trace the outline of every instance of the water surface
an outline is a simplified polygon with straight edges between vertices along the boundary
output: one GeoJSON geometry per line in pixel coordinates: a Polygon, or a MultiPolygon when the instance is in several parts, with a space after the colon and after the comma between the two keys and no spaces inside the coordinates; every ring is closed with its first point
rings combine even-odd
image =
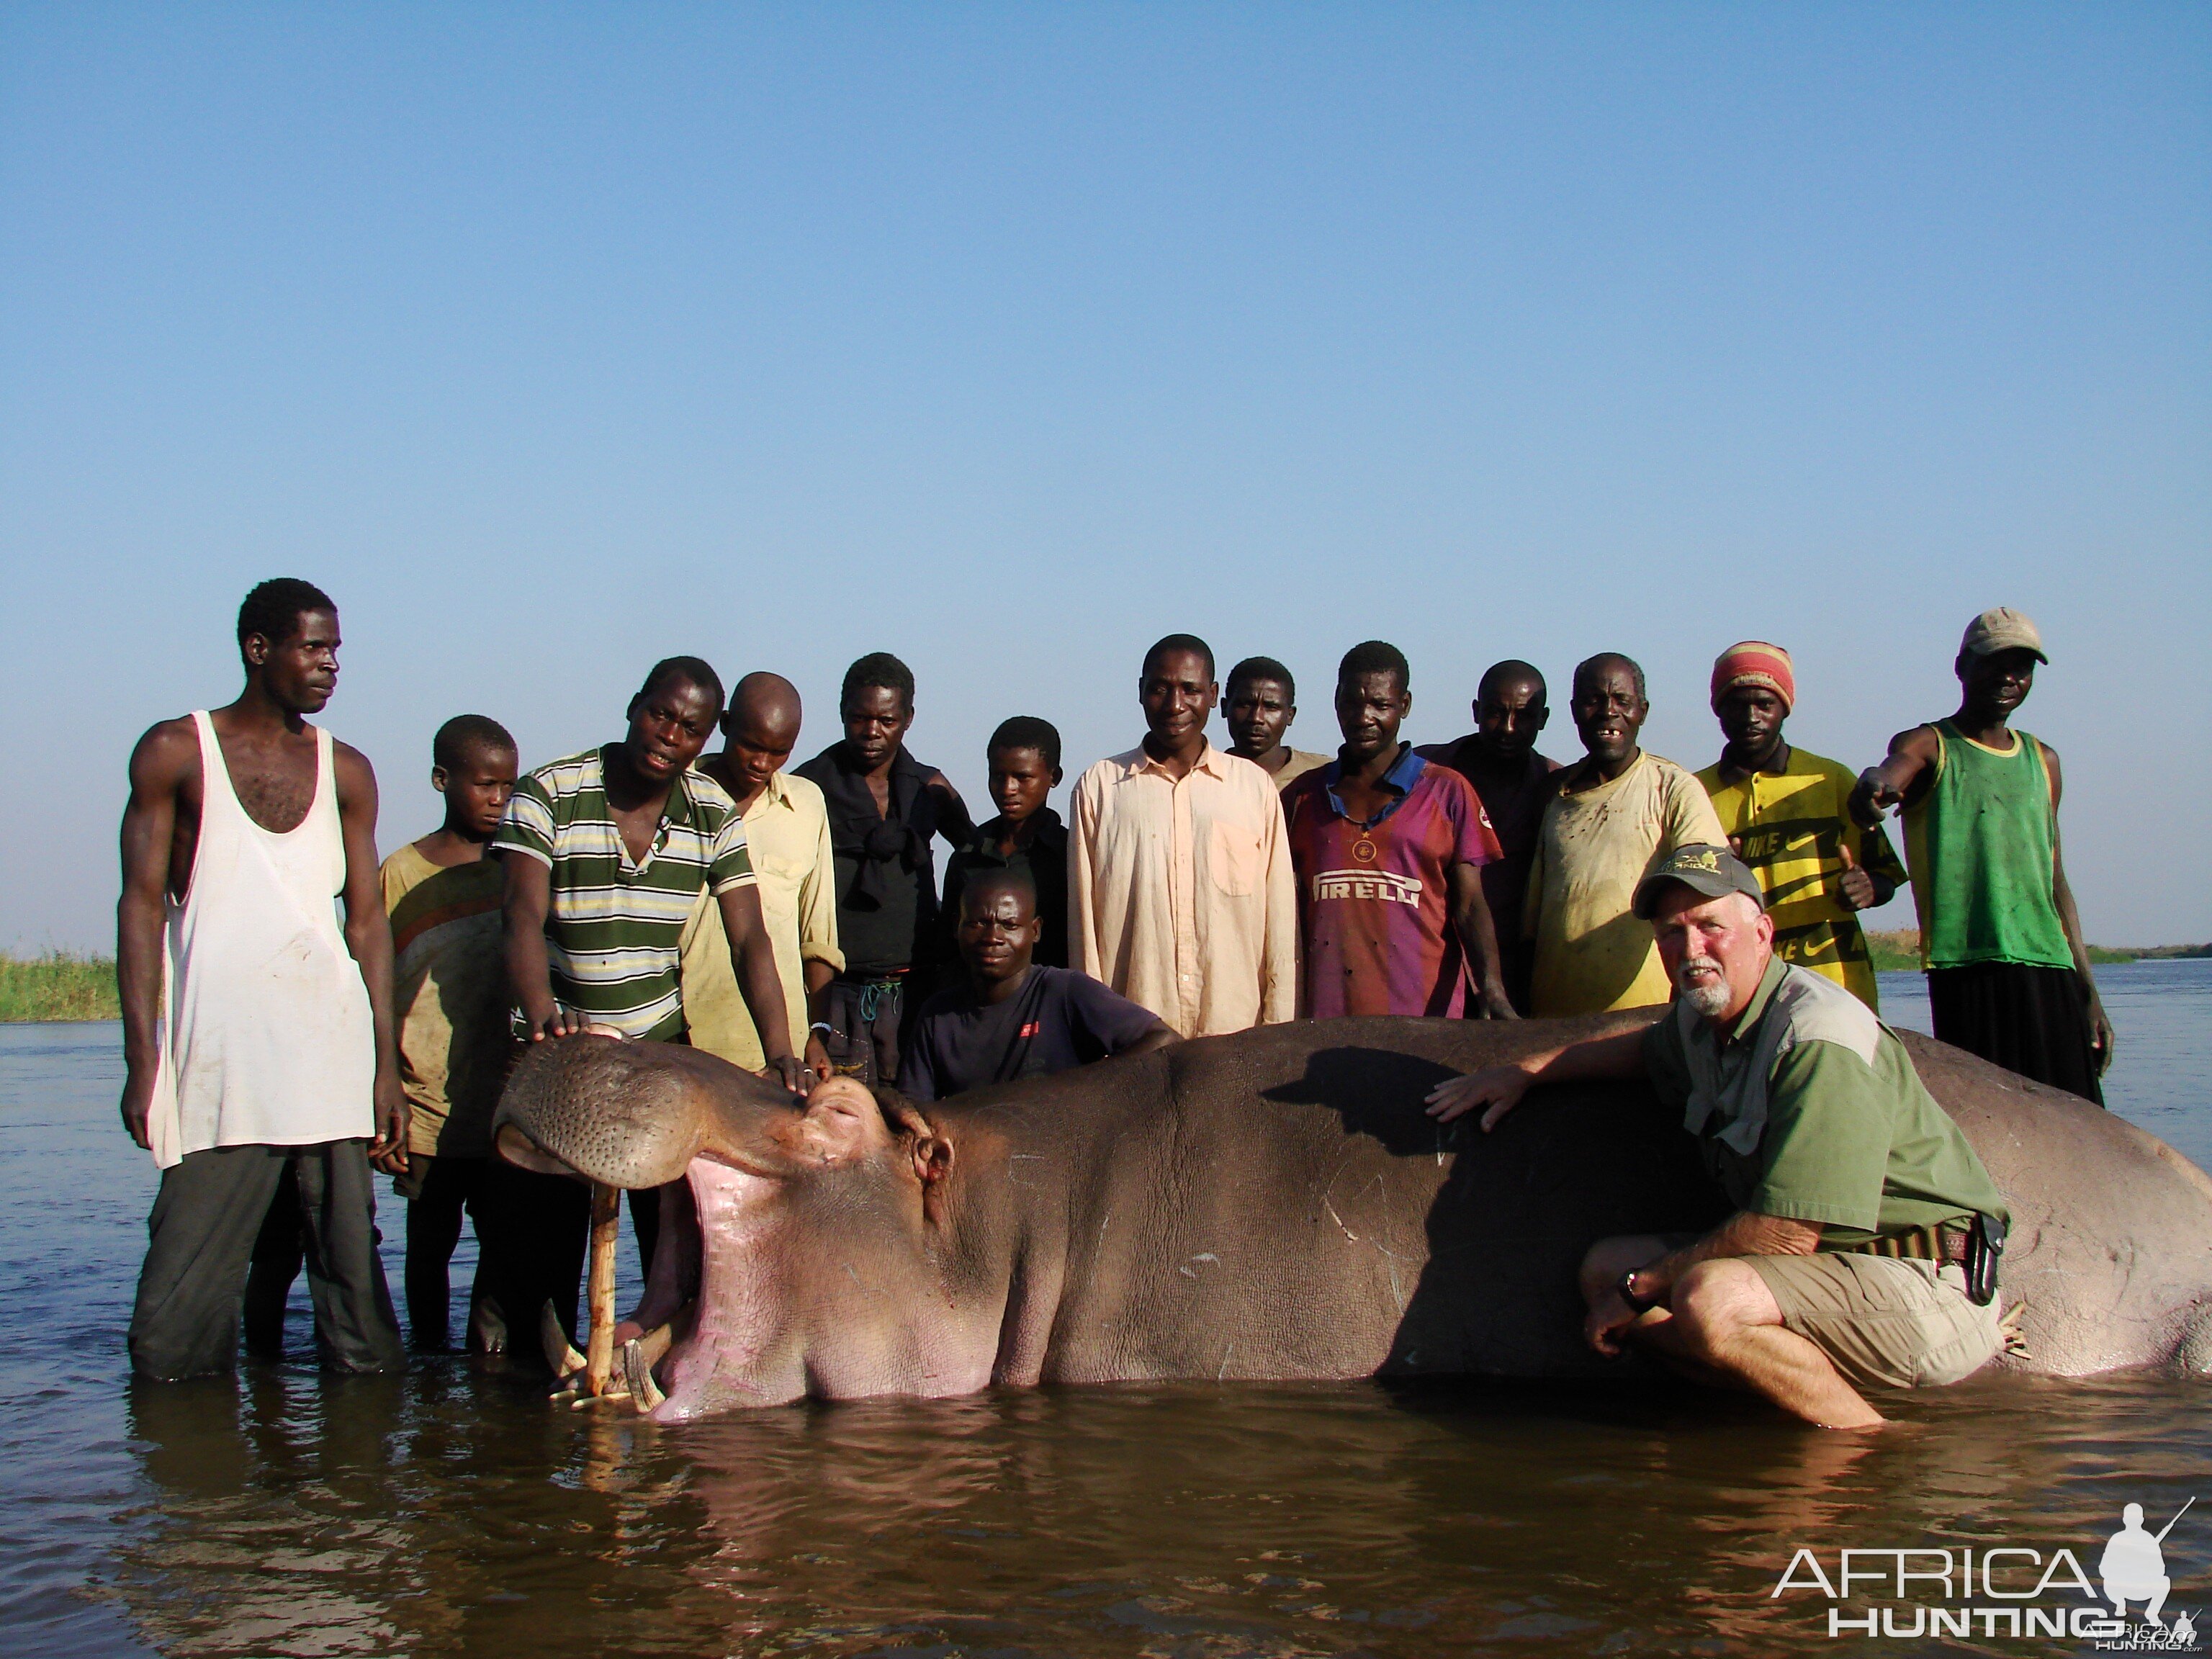
{"type": "MultiPolygon", "coordinates": [[[[154,1172],[115,1126],[120,1069],[114,1026],[0,1027],[0,1269],[12,1297],[0,1353],[14,1386],[0,1414],[0,1653],[359,1655],[1203,1656],[1832,1651],[1819,1596],[1769,1595],[1796,1549],[1917,1546],[2070,1547],[2091,1567],[2124,1503],[2143,1502],[2158,1525],[2194,1492],[2204,1499],[2166,1543],[2176,1607],[2212,1608],[2212,1390],[2140,1376],[2075,1382],[1984,1380],[1901,1401],[1899,1425],[1869,1444],[1797,1428],[1747,1402],[1685,1392],[1481,1388],[1133,1386],[780,1409],[672,1431],[548,1410],[527,1384],[441,1358],[398,1379],[325,1379],[313,1369],[301,1296],[289,1362],[249,1366],[238,1380],[132,1389],[122,1344],[154,1172]]],[[[2101,976],[2122,1045],[2110,1090],[2114,1108],[2211,1164],[2212,963],[2107,968],[2101,976]]],[[[1994,1639],[1881,1643],[1886,1651],[2071,1652],[2083,1644],[1994,1639]]],[[[1886,1012],[1899,1024],[1925,1024],[1916,975],[1884,975],[1886,1012]]],[[[398,1204],[385,1200],[387,1260],[397,1284],[398,1204]]]]}

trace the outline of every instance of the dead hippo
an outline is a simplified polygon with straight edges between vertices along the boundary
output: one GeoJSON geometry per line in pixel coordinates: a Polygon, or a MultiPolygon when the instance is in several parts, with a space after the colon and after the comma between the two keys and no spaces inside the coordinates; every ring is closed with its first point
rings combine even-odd
{"type": "MultiPolygon", "coordinates": [[[[636,1323],[653,1334],[631,1358],[641,1396],[662,1421],[812,1396],[965,1394],[993,1385],[1183,1378],[1276,1379],[1475,1374],[1531,1378],[1622,1374],[1583,1345],[1575,1270],[1586,1245],[1603,1234],[1698,1230],[1724,1211],[1678,1122],[1643,1086],[1610,1084],[1542,1089],[1488,1137],[1465,1122],[1439,1128],[1421,1103],[1438,1079],[1623,1024],[1607,1017],[1514,1024],[1373,1018],[1273,1025],[910,1109],[838,1080],[798,1109],[775,1087],[691,1048],[577,1037],[543,1047],[520,1066],[496,1115],[500,1150],[514,1161],[632,1188],[688,1178],[696,1216],[675,1205],[636,1323]]],[[[2003,1290],[2022,1311],[2025,1352],[2002,1363],[2064,1376],[2146,1365],[2212,1371],[2212,1180],[2175,1152],[2116,1116],[1921,1036],[1903,1036],[1930,1091],[1963,1125],[2015,1212],[2003,1290]]]]}

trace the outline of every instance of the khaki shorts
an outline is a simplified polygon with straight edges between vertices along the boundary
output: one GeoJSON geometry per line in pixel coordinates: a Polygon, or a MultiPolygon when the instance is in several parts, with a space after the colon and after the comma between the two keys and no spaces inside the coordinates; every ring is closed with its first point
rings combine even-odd
{"type": "Polygon", "coordinates": [[[1847,1381],[1860,1388],[1912,1388],[1948,1385],[1962,1380],[1984,1366],[2002,1346],[1999,1305],[1978,1306],[1967,1297],[1962,1267],[1921,1260],[1826,1252],[1802,1256],[1750,1256],[1739,1258],[1758,1273],[1777,1301],[1786,1328],[1808,1340],[1824,1353],[1847,1381]]]}

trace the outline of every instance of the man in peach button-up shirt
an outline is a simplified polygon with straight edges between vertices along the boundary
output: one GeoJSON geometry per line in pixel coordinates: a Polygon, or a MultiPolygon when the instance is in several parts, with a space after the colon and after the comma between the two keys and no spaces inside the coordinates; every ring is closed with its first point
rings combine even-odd
{"type": "Polygon", "coordinates": [[[1294,879],[1275,781],[1257,765],[1212,747],[1203,729],[1218,696],[1212,650],[1192,635],[1170,635],[1147,653],[1139,689],[1149,732],[1139,748],[1096,763],[1079,780],[1074,794],[1068,854],[1072,964],[1164,1018],[1181,1036],[1193,1037],[1288,1020],[1295,1013],[1297,915],[1294,879]]]}

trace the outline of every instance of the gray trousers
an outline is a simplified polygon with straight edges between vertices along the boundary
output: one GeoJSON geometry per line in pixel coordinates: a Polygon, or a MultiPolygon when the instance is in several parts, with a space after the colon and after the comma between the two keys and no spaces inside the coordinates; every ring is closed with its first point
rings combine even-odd
{"type": "Polygon", "coordinates": [[[365,1140],[348,1139],[301,1146],[251,1145],[197,1151],[164,1171],[149,1222],[149,1243],[138,1285],[128,1341],[133,1369],[141,1376],[166,1380],[230,1370],[235,1366],[241,1297],[250,1258],[281,1182],[291,1181],[296,1199],[317,1333],[326,1364],[348,1371],[398,1370],[405,1365],[404,1348],[378,1249],[372,1176],[365,1140]]]}

